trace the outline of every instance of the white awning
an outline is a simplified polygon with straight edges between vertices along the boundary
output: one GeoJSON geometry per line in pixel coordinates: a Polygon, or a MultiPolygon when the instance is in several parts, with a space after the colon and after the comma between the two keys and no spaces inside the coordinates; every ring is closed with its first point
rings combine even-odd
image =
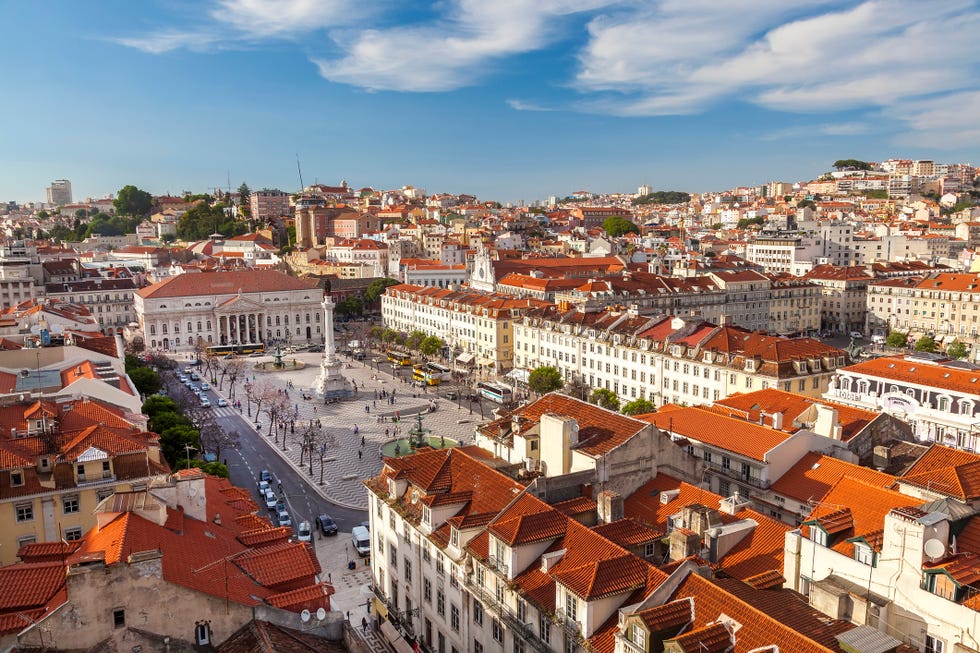
{"type": "Polygon", "coordinates": [[[413,647],[409,644],[404,639],[390,621],[381,621],[380,630],[396,653],[414,653],[413,647]]]}
{"type": "Polygon", "coordinates": [[[470,353],[464,353],[455,357],[454,362],[460,364],[467,365],[473,362],[475,355],[470,353]]]}
{"type": "Polygon", "coordinates": [[[506,374],[505,378],[511,379],[517,382],[526,384],[528,381],[530,372],[527,370],[519,368],[515,368],[506,374]]]}

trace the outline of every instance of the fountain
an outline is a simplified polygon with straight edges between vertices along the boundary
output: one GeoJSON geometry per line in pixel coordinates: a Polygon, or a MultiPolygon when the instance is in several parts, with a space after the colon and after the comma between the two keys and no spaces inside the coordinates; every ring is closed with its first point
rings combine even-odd
{"type": "Polygon", "coordinates": [[[416,423],[408,432],[407,436],[390,440],[382,445],[380,449],[381,455],[387,457],[398,457],[411,454],[421,447],[430,447],[435,449],[456,447],[461,445],[458,440],[441,435],[435,436],[431,434],[431,429],[424,428],[422,422],[422,411],[415,415],[416,423]]]}

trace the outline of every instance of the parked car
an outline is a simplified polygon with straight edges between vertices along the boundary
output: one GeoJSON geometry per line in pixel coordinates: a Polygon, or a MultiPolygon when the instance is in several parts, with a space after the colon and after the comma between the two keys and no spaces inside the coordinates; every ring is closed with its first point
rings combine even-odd
{"type": "Polygon", "coordinates": [[[277,506],[278,500],[275,494],[271,490],[267,490],[265,496],[265,503],[268,509],[273,509],[277,506]]]}
{"type": "Polygon", "coordinates": [[[266,469],[261,469],[259,477],[260,481],[265,481],[270,484],[272,480],[272,476],[270,471],[266,469]]]}
{"type": "Polygon", "coordinates": [[[850,332],[849,336],[854,339],[861,339],[863,338],[863,334],[861,332],[857,331],[853,331],[851,332],[850,332]]]}
{"type": "Polygon", "coordinates": [[[352,542],[355,549],[360,557],[365,557],[370,555],[370,534],[367,528],[361,526],[357,526],[352,529],[352,542]]]}
{"type": "Polygon", "coordinates": [[[271,488],[269,480],[264,480],[260,479],[257,484],[259,494],[264,496],[271,488]]]}
{"type": "Polygon", "coordinates": [[[219,398],[217,401],[217,406],[220,407],[226,407],[229,405],[228,404],[227,400],[223,398],[219,398]]]}
{"type": "Polygon", "coordinates": [[[190,371],[190,378],[195,381],[199,381],[200,377],[196,372],[192,371],[191,373],[190,371]]]}
{"type": "Polygon", "coordinates": [[[211,407],[211,403],[209,399],[203,396],[202,396],[200,400],[200,404],[201,406],[206,408],[211,407]]]}
{"type": "Polygon", "coordinates": [[[207,382],[204,382],[200,384],[200,389],[203,391],[208,391],[212,388],[211,387],[207,382]]]}
{"type": "Polygon", "coordinates": [[[315,518],[315,522],[317,527],[323,535],[336,535],[338,532],[338,526],[330,516],[325,514],[322,514],[315,518]]]}
{"type": "Polygon", "coordinates": [[[310,542],[312,539],[312,530],[309,521],[303,521],[298,526],[296,532],[296,537],[298,541],[305,542],[310,542]]]}
{"type": "Polygon", "coordinates": [[[284,511],[280,511],[277,515],[277,519],[279,527],[286,526],[292,526],[291,518],[288,512],[284,511]]]}

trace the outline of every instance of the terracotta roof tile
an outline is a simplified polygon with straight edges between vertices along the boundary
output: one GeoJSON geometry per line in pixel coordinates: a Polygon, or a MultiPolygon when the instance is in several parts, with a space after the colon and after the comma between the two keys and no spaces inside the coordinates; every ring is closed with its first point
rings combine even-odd
{"type": "Polygon", "coordinates": [[[701,407],[690,407],[640,416],[643,420],[653,424],[661,430],[759,461],[765,461],[768,452],[792,436],[784,432],[739,419],[722,415],[701,407]]]}
{"type": "Polygon", "coordinates": [[[43,607],[64,586],[66,574],[63,562],[21,563],[0,567],[0,598],[0,613],[43,607]]]}
{"type": "Polygon", "coordinates": [[[627,549],[652,542],[664,536],[665,531],[647,526],[633,518],[625,518],[606,524],[601,524],[593,528],[593,531],[613,542],[627,549]]]}
{"type": "Polygon", "coordinates": [[[842,368],[841,371],[883,379],[928,386],[968,394],[980,394],[980,373],[972,370],[950,367],[921,360],[909,359],[901,357],[881,357],[864,361],[842,368]]]}
{"type": "Polygon", "coordinates": [[[772,492],[804,502],[816,501],[823,497],[836,482],[845,475],[856,478],[880,487],[891,487],[895,481],[894,476],[817,453],[811,452],[806,454],[771,486],[772,492]]]}

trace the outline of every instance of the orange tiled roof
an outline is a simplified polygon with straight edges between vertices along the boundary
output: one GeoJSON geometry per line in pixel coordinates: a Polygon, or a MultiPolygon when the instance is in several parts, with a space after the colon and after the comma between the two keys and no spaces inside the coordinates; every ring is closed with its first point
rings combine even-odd
{"type": "Polygon", "coordinates": [[[655,425],[660,429],[692,440],[759,461],[766,462],[766,454],[775,447],[790,438],[790,434],[743,420],[729,417],[701,407],[689,407],[670,411],[666,413],[662,411],[638,417],[655,425]]]}
{"type": "MultiPolygon", "coordinates": [[[[0,602],[0,613],[4,613],[26,609],[43,607],[65,584],[65,567],[62,561],[55,562],[21,563],[0,567],[0,602]]],[[[22,623],[21,628],[27,625],[22,623]]]]}
{"type": "Polygon", "coordinates": [[[177,275],[160,282],[139,290],[137,294],[145,299],[151,298],[156,299],[217,294],[229,294],[236,293],[241,289],[248,292],[267,292],[297,290],[317,291],[317,282],[290,276],[277,271],[254,269],[245,271],[215,272],[197,275],[177,275]]]}
{"type": "Polygon", "coordinates": [[[770,488],[774,493],[793,498],[801,502],[816,501],[823,497],[837,481],[845,475],[862,480],[879,487],[891,487],[895,480],[894,476],[817,453],[810,452],[803,455],[801,459],[781,476],[770,488]]]}
{"type": "Polygon", "coordinates": [[[713,407],[722,409],[729,408],[739,411],[748,421],[759,422],[761,418],[768,417],[771,425],[772,414],[780,413],[784,416],[782,430],[793,433],[802,428],[801,422],[810,421],[807,414],[817,404],[829,406],[837,411],[839,425],[842,427],[842,438],[845,442],[858,433],[879,415],[876,412],[804,396],[772,388],[746,393],[738,393],[714,402],[713,407]]]}
{"type": "Polygon", "coordinates": [[[898,357],[883,357],[864,361],[842,368],[841,371],[884,379],[929,386],[969,394],[980,394],[980,373],[971,370],[942,366],[925,361],[898,357]]]}

